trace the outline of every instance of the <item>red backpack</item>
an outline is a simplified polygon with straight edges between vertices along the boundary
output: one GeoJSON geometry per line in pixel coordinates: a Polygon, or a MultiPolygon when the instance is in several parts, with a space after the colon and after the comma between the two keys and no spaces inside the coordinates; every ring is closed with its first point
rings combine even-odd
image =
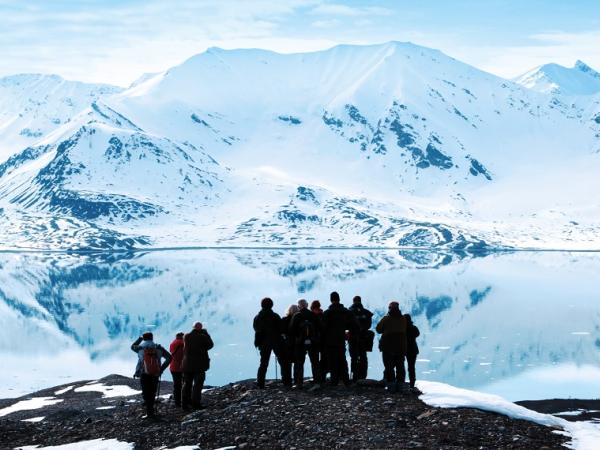
{"type": "Polygon", "coordinates": [[[157,349],[156,347],[145,347],[143,355],[143,372],[148,375],[159,377],[161,374],[161,367],[157,349]]]}

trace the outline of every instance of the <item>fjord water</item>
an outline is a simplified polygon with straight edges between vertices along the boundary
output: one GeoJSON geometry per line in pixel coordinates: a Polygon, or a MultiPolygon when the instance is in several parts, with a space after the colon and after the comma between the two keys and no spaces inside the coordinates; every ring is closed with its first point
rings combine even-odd
{"type": "MultiPolygon", "coordinates": [[[[0,361],[0,397],[17,396],[40,388],[117,373],[131,376],[136,360],[128,345],[143,331],[151,329],[157,341],[167,347],[177,331],[188,331],[195,320],[202,320],[215,342],[206,384],[220,384],[254,377],[259,356],[253,346],[252,320],[262,296],[272,296],[279,314],[299,298],[320,299],[326,308],[330,290],[337,290],[347,306],[354,294],[362,295],[364,304],[375,313],[375,321],[385,313],[388,300],[399,300],[403,312],[410,312],[421,331],[417,377],[502,395],[512,400],[564,397],[597,398],[600,394],[600,293],[598,281],[600,254],[590,253],[517,252],[475,257],[459,254],[362,250],[180,250],[122,254],[0,253],[0,361]]],[[[383,370],[378,350],[370,354],[369,377],[380,378],[383,370]]],[[[268,376],[276,376],[273,364],[268,376]]]]}

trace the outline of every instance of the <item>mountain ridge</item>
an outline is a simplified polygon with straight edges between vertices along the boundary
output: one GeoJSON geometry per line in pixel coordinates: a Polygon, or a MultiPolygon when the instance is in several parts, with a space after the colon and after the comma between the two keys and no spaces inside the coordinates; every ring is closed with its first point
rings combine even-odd
{"type": "MultiPolygon", "coordinates": [[[[67,85],[67,91],[79,93],[74,100],[62,92],[39,103],[25,119],[44,125],[17,150],[0,150],[0,207],[7,223],[19,223],[25,215],[48,221],[56,214],[81,221],[77,227],[97,228],[156,246],[218,245],[359,246],[401,246],[497,248],[588,246],[598,244],[600,211],[582,193],[598,188],[588,168],[597,167],[600,147],[600,107],[593,97],[575,102],[533,90],[482,71],[436,51],[410,43],[391,43],[367,46],[342,45],[320,52],[284,54],[258,49],[227,50],[211,48],[162,73],[152,75],[127,89],[81,85],[67,85]],[[204,184],[204,191],[190,189],[193,171],[214,167],[220,175],[204,184]],[[48,112],[56,102],[66,105],[63,119],[48,124],[48,112]],[[577,172],[579,183],[559,190],[556,180],[577,172]],[[31,185],[41,180],[38,173],[50,173],[44,193],[31,185]],[[301,190],[321,199],[318,204],[297,199],[301,190]],[[70,148],[60,165],[51,164],[60,148],[70,148]],[[521,208],[509,207],[517,186],[521,208]],[[140,200],[138,216],[126,203],[140,200]],[[488,203],[493,197],[497,203],[492,214],[488,203]],[[82,141],[81,127],[92,133],[82,141]],[[115,174],[129,174],[116,184],[115,174]],[[70,186],[68,200],[60,186],[70,186]],[[50,204],[42,198],[52,194],[50,204]]],[[[68,248],[87,246],[66,226],[51,242],[63,240],[68,248]]],[[[34,224],[23,224],[28,240],[44,242],[47,229],[31,234],[34,224]]],[[[0,144],[14,138],[15,126],[0,130],[0,144]]],[[[8,244],[15,241],[14,231],[6,231],[3,237],[8,244]]]]}

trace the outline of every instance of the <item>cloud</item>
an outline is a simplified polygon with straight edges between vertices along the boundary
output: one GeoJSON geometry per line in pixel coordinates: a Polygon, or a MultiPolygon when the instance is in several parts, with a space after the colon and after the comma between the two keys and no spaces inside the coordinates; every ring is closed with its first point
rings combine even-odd
{"type": "Polygon", "coordinates": [[[340,25],[342,23],[337,19],[327,19],[325,20],[318,20],[311,23],[312,26],[316,28],[333,28],[340,25]]]}
{"type": "MultiPolygon", "coordinates": [[[[165,2],[161,0],[132,0],[120,2],[109,0],[105,2],[64,0],[23,2],[0,0],[0,51],[3,57],[2,75],[20,72],[58,73],[68,78],[90,81],[105,81],[126,85],[144,72],[163,70],[216,43],[225,42],[249,43],[266,41],[281,33],[283,25],[300,10],[320,4],[318,0],[255,0],[251,2],[213,0],[165,2]]],[[[309,39],[306,48],[314,48],[314,39],[309,39]]]]}
{"type": "Polygon", "coordinates": [[[381,7],[366,6],[362,7],[350,6],[341,4],[329,3],[324,3],[316,6],[311,10],[311,14],[319,15],[345,16],[350,17],[374,15],[391,15],[395,12],[389,9],[381,7]]]}

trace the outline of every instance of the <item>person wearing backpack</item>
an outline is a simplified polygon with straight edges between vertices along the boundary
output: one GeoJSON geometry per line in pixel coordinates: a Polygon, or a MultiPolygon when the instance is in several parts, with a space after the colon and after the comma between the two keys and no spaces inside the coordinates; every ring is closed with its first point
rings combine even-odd
{"type": "Polygon", "coordinates": [[[405,380],[405,375],[404,360],[407,353],[407,320],[401,313],[398,302],[393,301],[388,304],[388,313],[379,322],[376,327],[376,332],[382,335],[379,343],[379,347],[382,353],[382,357],[384,366],[384,374],[387,390],[391,392],[398,392],[403,388],[405,380]]]}
{"type": "Polygon", "coordinates": [[[350,383],[345,350],[347,331],[351,335],[356,335],[359,326],[353,314],[340,303],[340,295],[336,292],[332,292],[330,295],[331,306],[323,313],[323,341],[328,368],[331,374],[331,385],[336,386],[341,378],[345,386],[350,383]]]}
{"type": "Polygon", "coordinates": [[[201,396],[207,370],[209,370],[210,362],[208,351],[213,348],[214,344],[209,334],[203,327],[202,323],[196,322],[193,326],[192,331],[184,336],[184,342],[182,364],[183,377],[182,398],[182,406],[184,410],[188,410],[190,406],[194,409],[202,409],[201,396]]]}
{"type": "Polygon", "coordinates": [[[357,320],[359,325],[358,335],[354,337],[350,336],[349,345],[349,351],[351,359],[351,364],[352,380],[355,382],[359,380],[363,380],[367,378],[368,364],[367,352],[372,351],[374,334],[370,329],[372,325],[372,319],[373,313],[367,309],[362,304],[362,300],[360,296],[353,297],[353,303],[348,309],[353,313],[357,320]]]}
{"type": "Polygon", "coordinates": [[[308,309],[308,302],[304,299],[298,300],[298,311],[292,317],[289,327],[289,332],[294,342],[294,381],[297,388],[302,390],[304,377],[304,365],[307,352],[311,363],[314,384],[316,388],[321,381],[319,363],[319,323],[315,314],[308,309]]]}
{"type": "Polygon", "coordinates": [[[153,334],[150,332],[146,332],[131,345],[132,351],[137,352],[138,358],[134,378],[139,377],[142,391],[142,395],[147,412],[147,417],[151,418],[155,417],[155,408],[154,408],[158,386],[162,374],[169,365],[172,359],[170,353],[161,346],[153,342],[153,334]],[[161,359],[165,360],[161,366],[161,359]]]}
{"type": "Polygon", "coordinates": [[[255,332],[254,345],[259,349],[260,355],[260,362],[257,374],[257,386],[262,390],[265,386],[265,380],[271,354],[273,351],[281,367],[282,376],[282,380],[285,385],[291,385],[291,367],[286,364],[282,335],[282,320],[280,316],[272,310],[273,306],[273,300],[267,297],[261,300],[261,311],[254,317],[253,324],[253,328],[255,332]]]}
{"type": "Polygon", "coordinates": [[[420,333],[419,329],[413,324],[410,314],[405,314],[404,316],[407,322],[407,351],[406,356],[410,385],[410,389],[414,392],[416,379],[416,372],[415,367],[417,355],[420,354],[416,340],[420,333]]]}
{"type": "Polygon", "coordinates": [[[182,386],[183,376],[182,365],[184,341],[184,332],[180,332],[176,334],[175,339],[171,342],[169,350],[171,354],[172,358],[169,368],[173,379],[173,398],[176,407],[181,407],[182,386]]]}

